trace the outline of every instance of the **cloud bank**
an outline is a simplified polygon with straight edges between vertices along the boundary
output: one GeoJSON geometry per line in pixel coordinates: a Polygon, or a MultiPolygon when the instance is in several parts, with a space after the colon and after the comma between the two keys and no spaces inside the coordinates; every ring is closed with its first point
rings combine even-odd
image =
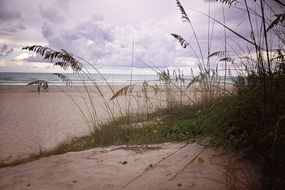
{"type": "MultiPolygon", "coordinates": [[[[197,44],[190,26],[181,22],[181,15],[175,0],[84,0],[84,3],[73,0],[53,0],[49,1],[37,0],[22,1],[14,0],[0,0],[0,69],[6,71],[24,71],[29,72],[33,69],[39,68],[38,72],[50,72],[50,63],[43,63],[46,67],[38,66],[43,59],[39,56],[26,56],[20,47],[31,45],[45,45],[58,50],[63,49],[84,58],[99,69],[106,70],[114,69],[123,70],[129,68],[132,63],[132,45],[134,41],[134,56],[149,64],[153,64],[160,69],[168,68],[187,67],[197,68],[197,62],[196,53],[200,57],[197,44]],[[176,33],[182,36],[190,43],[193,48],[183,49],[169,33],[176,33]]],[[[197,12],[196,9],[204,13],[208,13],[209,2],[205,0],[180,0],[189,16],[197,34],[203,55],[206,60],[208,49],[208,18],[197,12]]],[[[231,8],[223,6],[227,25],[247,38],[250,38],[245,12],[240,9],[231,8]]],[[[209,23],[214,28],[210,52],[224,49],[224,28],[217,24],[209,23]]],[[[211,9],[210,15],[223,22],[222,3],[210,3],[211,9]]],[[[234,34],[227,31],[229,47],[237,42],[241,46],[244,42],[238,41],[234,34]]],[[[135,60],[134,67],[141,69],[147,68],[147,66],[135,60]]],[[[278,7],[273,8],[277,11],[278,7]]]]}

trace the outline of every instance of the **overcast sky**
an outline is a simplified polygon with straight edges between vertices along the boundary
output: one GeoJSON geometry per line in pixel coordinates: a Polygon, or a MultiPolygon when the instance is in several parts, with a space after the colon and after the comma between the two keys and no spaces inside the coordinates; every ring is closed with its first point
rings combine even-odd
{"type": "MultiPolygon", "coordinates": [[[[33,72],[59,72],[58,68],[53,67],[51,63],[43,63],[41,58],[32,53],[20,50],[23,47],[29,45],[39,45],[48,46],[55,49],[64,49],[80,56],[88,60],[102,72],[126,72],[131,66],[132,43],[134,40],[134,55],[162,69],[167,68],[196,68],[197,60],[190,48],[183,49],[169,33],[176,33],[181,35],[197,48],[189,25],[181,21],[181,15],[175,0],[59,0],[0,0],[0,71],[33,72]]],[[[207,13],[209,5],[206,0],[180,0],[187,12],[194,26],[201,44],[204,57],[207,57],[208,18],[192,10],[195,9],[207,13]]],[[[225,6],[226,24],[231,27],[240,31],[244,36],[249,36],[244,12],[232,7],[225,6]]],[[[215,24],[212,46],[212,51],[222,50],[224,32],[223,28],[215,24]]],[[[211,3],[211,16],[222,21],[222,3],[211,3]]],[[[145,65],[138,62],[134,62],[137,72],[148,72],[145,65]]],[[[227,36],[235,39],[234,35],[228,32],[227,36]]]]}

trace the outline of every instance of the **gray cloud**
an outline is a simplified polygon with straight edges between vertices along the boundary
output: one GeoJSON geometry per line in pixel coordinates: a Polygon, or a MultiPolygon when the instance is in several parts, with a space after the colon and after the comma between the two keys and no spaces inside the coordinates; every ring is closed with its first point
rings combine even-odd
{"type": "Polygon", "coordinates": [[[0,34],[3,35],[11,35],[19,31],[25,30],[27,28],[21,23],[8,23],[6,24],[2,24],[4,25],[0,26],[0,34]]]}
{"type": "Polygon", "coordinates": [[[0,0],[0,21],[2,22],[6,22],[15,20],[20,18],[21,17],[21,13],[16,11],[12,11],[7,8],[6,5],[7,2],[3,1],[5,0],[0,0]]]}
{"type": "MultiPolygon", "coordinates": [[[[195,51],[199,54],[197,45],[189,24],[182,24],[180,11],[176,5],[175,0],[89,0],[80,1],[62,0],[42,1],[44,0],[29,0],[29,4],[25,1],[11,0],[0,0],[0,38],[1,42],[5,42],[15,49],[15,55],[20,54],[17,50],[22,44],[29,45],[37,44],[49,46],[56,49],[65,49],[87,59],[99,68],[108,67],[118,68],[129,67],[131,63],[132,45],[132,41],[135,41],[134,55],[142,59],[146,62],[153,62],[156,66],[161,67],[169,66],[174,67],[190,65],[194,67],[196,64],[194,53],[192,48],[182,49],[177,41],[168,34],[176,33],[182,36],[191,43],[195,51]]],[[[208,41],[208,18],[192,10],[194,9],[207,13],[208,11],[208,3],[202,0],[180,0],[188,14],[194,27],[205,59],[207,57],[208,41]]],[[[231,7],[225,6],[226,24],[235,31],[249,39],[249,29],[247,21],[244,16],[244,12],[231,7]]],[[[211,24],[214,28],[211,52],[224,49],[224,28],[217,23],[211,24]]],[[[222,3],[211,3],[211,16],[223,22],[222,3]]],[[[237,36],[227,30],[228,44],[234,40],[241,46],[244,41],[237,39],[237,36]]],[[[22,61],[33,62],[43,61],[39,57],[31,57],[22,61]]],[[[234,43],[228,45],[228,49],[234,48],[239,52],[239,47],[234,43]]],[[[136,61],[134,67],[147,67],[136,61]]],[[[278,6],[274,5],[271,8],[278,11],[278,6]]]]}
{"type": "Polygon", "coordinates": [[[15,20],[21,17],[21,14],[18,12],[13,11],[1,10],[0,13],[0,20],[3,21],[10,21],[15,20]]]}
{"type": "Polygon", "coordinates": [[[70,2],[72,1],[68,0],[55,0],[54,5],[55,6],[65,12],[69,11],[70,7],[70,2]]]}
{"type": "MultiPolygon", "coordinates": [[[[145,22],[138,30],[130,26],[120,27],[115,27],[104,22],[101,17],[97,15],[91,19],[75,25],[72,27],[58,29],[53,23],[45,23],[41,30],[44,37],[48,42],[50,47],[58,49],[64,49],[85,58],[95,65],[102,67],[126,67],[130,66],[131,54],[131,48],[132,40],[135,40],[135,55],[146,61],[151,61],[160,67],[164,67],[173,64],[175,60],[176,41],[172,39],[170,35],[160,30],[160,29],[156,21],[145,22]]],[[[135,67],[147,67],[140,63],[136,63],[135,67]]]]}
{"type": "Polygon", "coordinates": [[[0,29],[0,34],[3,35],[10,35],[19,31],[23,30],[27,29],[26,28],[22,22],[21,19],[22,16],[20,12],[12,10],[8,7],[7,6],[7,2],[3,1],[5,0],[0,0],[0,24],[1,22],[0,29]]]}
{"type": "Polygon", "coordinates": [[[47,20],[54,23],[61,23],[65,22],[65,17],[62,13],[62,12],[57,9],[49,8],[43,7],[45,6],[40,5],[39,8],[40,15],[46,20],[47,20]]]}
{"type": "Polygon", "coordinates": [[[15,50],[12,48],[8,48],[10,47],[6,44],[2,44],[1,46],[0,44],[0,57],[6,57],[7,56],[15,50]]]}
{"type": "Polygon", "coordinates": [[[101,19],[99,20],[95,20],[94,18],[90,21],[89,21],[81,23],[74,28],[74,29],[78,35],[86,39],[91,40],[97,43],[104,43],[112,42],[114,39],[114,34],[113,27],[104,23],[101,19]]]}
{"type": "Polygon", "coordinates": [[[66,15],[68,14],[70,5],[70,0],[55,0],[51,5],[50,7],[45,4],[41,5],[38,6],[41,17],[46,20],[53,23],[65,23],[66,21],[66,15]]]}

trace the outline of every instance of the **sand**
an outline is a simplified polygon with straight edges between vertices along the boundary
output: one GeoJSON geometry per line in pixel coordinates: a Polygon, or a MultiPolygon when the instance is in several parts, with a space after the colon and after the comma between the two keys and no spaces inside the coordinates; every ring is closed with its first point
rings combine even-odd
{"type": "MultiPolygon", "coordinates": [[[[129,104],[129,97],[123,96],[119,97],[118,100],[108,100],[114,95],[107,86],[99,86],[104,95],[105,100],[109,105],[109,110],[108,112],[103,99],[99,94],[97,90],[91,89],[89,94],[92,100],[90,100],[85,88],[81,86],[76,86],[69,88],[64,86],[58,87],[50,86],[48,92],[42,92],[39,94],[35,86],[0,86],[0,159],[8,162],[17,158],[24,157],[32,153],[53,148],[60,143],[68,140],[73,137],[88,134],[93,123],[98,123],[103,122],[113,117],[110,113],[111,111],[116,117],[124,114],[130,104],[130,112],[134,112],[138,109],[141,111],[146,110],[150,111],[150,107],[155,104],[156,100],[150,100],[154,103],[145,103],[145,99],[141,97],[132,98],[129,104]],[[93,111],[91,105],[95,106],[93,111]]],[[[143,96],[139,87],[133,93],[134,96],[143,96]]],[[[115,91],[123,87],[121,86],[115,86],[115,91]]]]}
{"type": "Polygon", "coordinates": [[[39,160],[14,167],[0,169],[0,190],[35,189],[48,190],[59,189],[63,190],[78,189],[95,190],[108,189],[150,189],[154,190],[161,189],[184,189],[207,190],[213,190],[226,189],[227,186],[224,173],[228,158],[225,154],[221,154],[197,144],[171,143],[166,143],[143,147],[137,147],[113,146],[105,148],[97,148],[90,150],[79,152],[72,152],[61,155],[47,157],[39,160]]]}
{"type": "MultiPolygon", "coordinates": [[[[85,87],[81,86],[74,86],[70,88],[63,86],[50,86],[47,92],[37,93],[37,86],[6,86],[0,85],[0,161],[10,162],[18,158],[22,158],[34,153],[44,150],[50,149],[62,142],[67,141],[74,137],[78,137],[89,133],[93,126],[107,121],[111,118],[121,116],[128,112],[132,113],[141,112],[150,112],[158,107],[164,107],[167,99],[179,101],[187,101],[192,102],[176,88],[166,90],[163,86],[159,86],[159,92],[155,94],[154,86],[150,87],[136,86],[132,91],[131,96],[119,96],[118,99],[110,100],[114,93],[105,85],[100,86],[100,90],[104,97],[100,96],[97,89],[93,87],[87,91],[85,87]],[[147,92],[142,90],[147,88],[147,92]]],[[[191,98],[199,97],[199,93],[192,93],[196,90],[188,89],[188,93],[192,92],[191,98]]],[[[113,86],[115,93],[124,86],[113,86]]]]}
{"type": "Polygon", "coordinates": [[[21,157],[38,151],[41,149],[46,149],[52,147],[66,139],[75,135],[80,135],[87,133],[87,129],[82,125],[83,121],[76,107],[72,102],[64,93],[56,92],[51,92],[38,94],[35,90],[35,87],[31,88],[23,86],[0,86],[0,154],[2,158],[17,157],[21,157]]]}
{"type": "MultiPolygon", "coordinates": [[[[114,146],[103,148],[97,148],[80,152],[70,152],[65,154],[47,157],[26,164],[0,169],[0,189],[6,190],[29,189],[41,190],[64,189],[164,189],[201,189],[205,190],[226,189],[231,184],[239,184],[237,178],[226,177],[225,173],[229,165],[235,166],[234,172],[243,171],[235,167],[239,165],[230,163],[232,155],[221,153],[197,144],[173,143],[165,143],[146,147],[136,147],[114,146]]],[[[90,130],[90,123],[109,120],[110,116],[104,105],[104,99],[94,92],[89,93],[93,102],[89,101],[88,94],[84,93],[84,88],[50,87],[48,92],[38,93],[36,87],[14,86],[0,86],[0,155],[1,161],[9,162],[17,158],[21,158],[41,150],[49,149],[73,137],[88,134],[90,130]],[[97,113],[90,111],[90,104],[93,104],[97,113]],[[68,92],[63,94],[62,89],[68,92]],[[76,105],[80,106],[79,110],[76,105]]],[[[146,101],[140,88],[133,92],[138,97],[130,101],[125,95],[117,99],[123,113],[130,107],[130,111],[150,111],[152,106],[164,106],[156,103],[162,101],[146,101]]],[[[101,88],[111,109],[115,115],[120,115],[120,111],[116,107],[115,103],[109,100],[113,94],[105,85],[101,88]]],[[[161,98],[153,93],[148,93],[148,97],[161,98]]],[[[117,91],[122,87],[116,86],[117,91]]]]}

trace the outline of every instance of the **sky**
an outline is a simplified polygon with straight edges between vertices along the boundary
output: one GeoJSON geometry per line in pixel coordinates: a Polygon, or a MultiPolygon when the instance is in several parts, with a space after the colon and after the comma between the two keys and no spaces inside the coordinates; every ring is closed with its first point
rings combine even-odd
{"type": "MultiPolygon", "coordinates": [[[[133,55],[161,70],[166,68],[175,69],[180,68],[189,72],[190,68],[197,70],[197,59],[190,48],[185,49],[169,34],[174,33],[181,35],[191,43],[194,49],[198,48],[189,24],[181,22],[181,15],[175,0],[59,0],[0,0],[0,72],[58,72],[63,71],[51,63],[43,61],[41,57],[33,53],[21,50],[22,47],[30,45],[41,45],[59,50],[63,49],[86,59],[103,73],[122,73],[129,72],[132,62],[132,45],[134,41],[133,55]]],[[[180,0],[189,16],[197,34],[204,58],[208,55],[208,18],[193,10],[198,10],[204,13],[208,13],[209,3],[205,0],[180,0]]],[[[243,11],[214,2],[210,4],[211,16],[223,22],[222,6],[225,13],[225,23],[233,29],[238,29],[241,34],[248,37],[248,28],[243,11]]],[[[211,51],[223,50],[224,34],[224,28],[211,22],[211,27],[214,26],[211,51]]],[[[135,60],[132,65],[135,73],[148,73],[153,72],[147,66],[135,60]]],[[[227,31],[226,36],[234,40],[236,36],[227,31]]]]}

